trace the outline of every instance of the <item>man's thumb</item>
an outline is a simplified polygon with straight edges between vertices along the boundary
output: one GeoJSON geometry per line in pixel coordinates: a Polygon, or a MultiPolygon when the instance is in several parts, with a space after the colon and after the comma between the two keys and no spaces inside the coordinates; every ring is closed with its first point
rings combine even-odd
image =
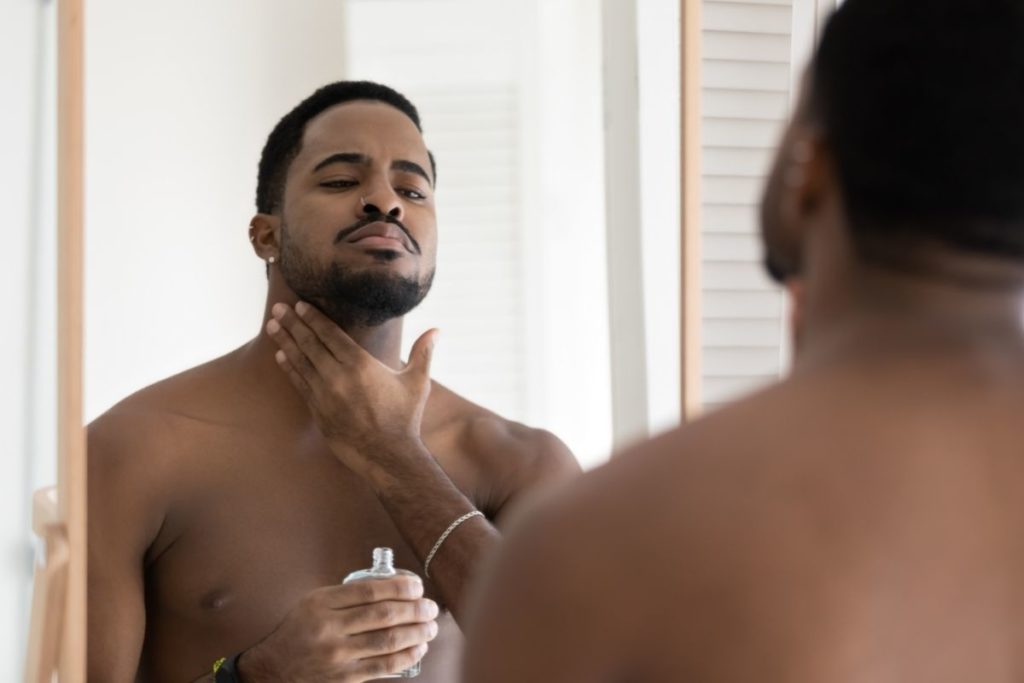
{"type": "Polygon", "coordinates": [[[431,364],[435,345],[440,334],[439,330],[435,328],[427,331],[417,339],[410,352],[409,367],[415,372],[421,373],[425,376],[429,377],[431,364]]]}

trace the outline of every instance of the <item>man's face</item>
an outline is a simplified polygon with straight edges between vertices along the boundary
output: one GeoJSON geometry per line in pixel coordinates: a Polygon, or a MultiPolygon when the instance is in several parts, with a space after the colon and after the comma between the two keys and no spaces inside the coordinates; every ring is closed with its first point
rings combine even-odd
{"type": "Polygon", "coordinates": [[[310,301],[341,325],[374,325],[405,314],[421,301],[431,286],[436,260],[436,221],[430,161],[421,133],[406,115],[384,102],[356,101],[334,106],[311,120],[306,127],[301,150],[290,166],[286,180],[282,210],[280,271],[287,284],[300,298],[310,301]]]}

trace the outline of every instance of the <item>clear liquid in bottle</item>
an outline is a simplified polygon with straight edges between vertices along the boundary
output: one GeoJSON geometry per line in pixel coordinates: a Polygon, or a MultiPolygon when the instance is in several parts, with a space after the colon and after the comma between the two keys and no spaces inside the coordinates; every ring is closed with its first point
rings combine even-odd
{"type": "MultiPolygon", "coordinates": [[[[370,568],[353,572],[346,577],[343,582],[345,584],[356,581],[382,579],[402,575],[418,576],[413,572],[395,568],[392,549],[383,547],[373,549],[373,564],[370,568]]],[[[399,673],[382,675],[379,679],[402,678],[413,678],[419,675],[422,663],[418,662],[399,673]]]]}

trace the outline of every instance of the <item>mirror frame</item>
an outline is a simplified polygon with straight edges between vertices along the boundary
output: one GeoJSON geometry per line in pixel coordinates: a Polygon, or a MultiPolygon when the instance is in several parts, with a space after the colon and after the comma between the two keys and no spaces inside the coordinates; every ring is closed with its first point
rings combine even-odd
{"type": "Polygon", "coordinates": [[[701,220],[700,180],[701,174],[701,33],[701,0],[680,0],[680,127],[680,180],[681,184],[680,231],[680,306],[680,371],[680,417],[683,424],[697,417],[701,406],[700,386],[701,368],[700,346],[701,308],[700,258],[701,250],[700,228],[701,220]]]}
{"type": "Polygon", "coordinates": [[[83,411],[82,367],[83,354],[84,92],[84,0],[58,0],[57,7],[57,352],[57,487],[38,491],[33,497],[33,529],[45,544],[45,559],[37,560],[25,676],[27,683],[51,683],[55,672],[62,683],[83,683],[86,679],[87,456],[83,411]]]}
{"type": "MultiPolygon", "coordinates": [[[[47,561],[37,572],[25,681],[49,683],[56,670],[62,683],[85,682],[86,673],[87,452],[83,416],[82,365],[83,361],[84,125],[84,0],[57,0],[58,41],[57,190],[58,275],[57,294],[58,341],[58,481],[55,496],[45,491],[35,497],[34,528],[47,544],[47,561]]],[[[680,387],[682,422],[695,418],[699,411],[700,349],[700,196],[700,0],[680,0],[681,32],[680,68],[681,90],[681,302],[680,387]]]]}

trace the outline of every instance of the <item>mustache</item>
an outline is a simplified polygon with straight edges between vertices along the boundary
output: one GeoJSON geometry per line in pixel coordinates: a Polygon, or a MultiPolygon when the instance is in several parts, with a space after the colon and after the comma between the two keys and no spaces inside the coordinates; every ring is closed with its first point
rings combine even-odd
{"type": "Polygon", "coordinates": [[[400,220],[390,215],[381,213],[377,213],[365,217],[350,226],[339,231],[335,238],[333,243],[336,245],[344,240],[353,233],[362,228],[373,223],[388,223],[394,225],[400,229],[407,238],[412,246],[416,254],[421,254],[421,249],[419,244],[400,220]]]}

